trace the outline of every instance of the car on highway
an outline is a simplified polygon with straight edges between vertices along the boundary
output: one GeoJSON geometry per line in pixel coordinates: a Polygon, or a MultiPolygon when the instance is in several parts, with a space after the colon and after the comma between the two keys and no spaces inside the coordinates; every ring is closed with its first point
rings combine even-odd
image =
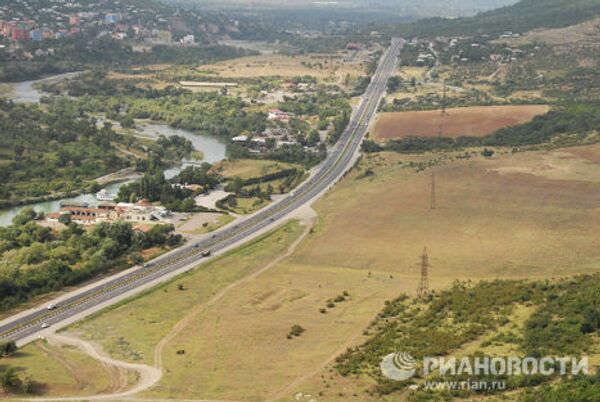
{"type": "Polygon", "coordinates": [[[51,303],[52,304],[48,304],[46,308],[48,310],[52,310],[56,308],[57,307],[56,305],[51,303]]]}
{"type": "Polygon", "coordinates": [[[42,329],[45,329],[49,327],[50,325],[47,323],[42,323],[41,326],[42,329]]]}
{"type": "Polygon", "coordinates": [[[211,250],[203,250],[201,253],[201,254],[203,257],[207,257],[211,255],[211,250]]]}

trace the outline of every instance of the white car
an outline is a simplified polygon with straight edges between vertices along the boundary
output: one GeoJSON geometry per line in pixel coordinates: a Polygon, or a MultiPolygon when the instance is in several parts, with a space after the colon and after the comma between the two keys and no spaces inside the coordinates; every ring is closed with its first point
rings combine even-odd
{"type": "Polygon", "coordinates": [[[43,323],[41,326],[42,329],[48,328],[50,325],[47,323],[43,323]]]}
{"type": "Polygon", "coordinates": [[[48,309],[46,310],[52,310],[56,308],[56,305],[52,304],[48,304],[46,308],[48,309]]]}

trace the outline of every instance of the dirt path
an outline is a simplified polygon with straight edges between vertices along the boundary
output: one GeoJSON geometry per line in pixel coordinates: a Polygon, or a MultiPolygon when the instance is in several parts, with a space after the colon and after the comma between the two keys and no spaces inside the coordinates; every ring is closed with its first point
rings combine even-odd
{"type": "Polygon", "coordinates": [[[127,390],[115,393],[96,395],[84,397],[67,397],[41,398],[29,399],[36,401],[70,401],[115,400],[115,399],[129,396],[151,387],[159,381],[162,375],[161,370],[151,366],[140,364],[129,363],[111,358],[99,348],[90,342],[81,339],[71,335],[59,334],[51,334],[47,336],[48,342],[53,345],[66,345],[75,346],[91,357],[98,361],[106,367],[112,370],[116,370],[111,377],[111,387],[121,390],[128,386],[126,375],[122,375],[127,369],[138,373],[139,377],[135,385],[127,390]]]}
{"type": "Polygon", "coordinates": [[[77,389],[80,390],[84,389],[87,383],[81,376],[78,371],[77,368],[66,359],[58,353],[54,351],[49,348],[45,344],[40,342],[36,345],[45,353],[45,355],[49,358],[56,360],[60,365],[64,367],[67,371],[73,378],[75,380],[77,389]]]}
{"type": "Polygon", "coordinates": [[[279,256],[263,267],[249,275],[227,286],[209,300],[207,303],[197,306],[172,328],[170,332],[164,337],[160,341],[157,345],[154,351],[154,361],[155,367],[162,369],[163,365],[162,357],[165,346],[171,341],[196,318],[196,316],[222,300],[225,295],[232,290],[251,281],[260,275],[267,271],[292,254],[301,241],[307,236],[314,223],[314,217],[316,214],[310,217],[306,215],[304,221],[306,227],[304,231],[288,248],[285,253],[279,256]]]}

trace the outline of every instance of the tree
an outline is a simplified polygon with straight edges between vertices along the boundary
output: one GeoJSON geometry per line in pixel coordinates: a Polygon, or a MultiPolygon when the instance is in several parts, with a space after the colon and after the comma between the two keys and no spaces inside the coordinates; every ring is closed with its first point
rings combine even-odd
{"type": "Polygon", "coordinates": [[[0,387],[6,392],[12,392],[16,390],[21,390],[21,381],[18,376],[15,368],[9,367],[3,370],[0,374],[0,387]]]}
{"type": "Polygon", "coordinates": [[[226,191],[238,194],[240,193],[243,187],[243,181],[240,177],[236,176],[237,177],[234,177],[232,181],[229,182],[225,189],[226,191]]]}
{"type": "Polygon", "coordinates": [[[492,157],[494,155],[495,151],[487,148],[483,148],[485,149],[481,152],[482,156],[486,157],[487,158],[492,157]]]}
{"type": "Polygon", "coordinates": [[[401,83],[401,78],[397,76],[394,76],[390,77],[387,84],[387,88],[389,92],[395,92],[399,87],[401,83]]]}
{"type": "Polygon", "coordinates": [[[6,357],[12,355],[17,349],[16,343],[13,341],[8,341],[10,342],[0,343],[0,357],[6,357]]]}
{"type": "Polygon", "coordinates": [[[12,222],[14,225],[21,226],[37,218],[37,214],[33,208],[30,207],[22,209],[13,219],[12,222]]]}

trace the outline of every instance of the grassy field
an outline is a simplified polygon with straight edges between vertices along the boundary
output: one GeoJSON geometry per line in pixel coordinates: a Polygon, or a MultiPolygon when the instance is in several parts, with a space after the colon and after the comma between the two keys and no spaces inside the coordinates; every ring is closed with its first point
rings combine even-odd
{"type": "MultiPolygon", "coordinates": [[[[367,281],[354,288],[347,280],[350,272],[368,278],[368,273],[381,280],[371,298],[383,300],[387,292],[415,294],[419,276],[418,257],[424,246],[428,246],[431,263],[430,281],[434,289],[446,288],[454,279],[526,278],[541,279],[600,271],[600,252],[595,234],[600,228],[598,214],[600,145],[555,151],[505,155],[489,160],[478,158],[441,164],[435,167],[436,177],[437,209],[430,210],[431,170],[416,172],[426,158],[433,163],[443,158],[438,154],[420,157],[391,154],[375,155],[363,161],[360,168],[317,205],[322,219],[314,235],[298,249],[288,264],[300,272],[319,267],[344,271],[344,275],[337,275],[336,285],[345,287],[353,295],[368,289],[367,281]],[[367,167],[376,172],[374,177],[357,179],[367,167]],[[529,166],[528,173],[514,171],[525,165],[529,166]],[[394,279],[384,280],[392,274],[394,279]]],[[[297,392],[313,395],[324,394],[327,400],[368,400],[362,392],[369,381],[353,383],[330,373],[328,366],[289,388],[287,395],[281,395],[281,401],[297,392]]],[[[358,303],[352,316],[373,316],[376,312],[366,303],[358,303]]],[[[319,328],[319,332],[334,336],[344,320],[319,328]]],[[[527,311],[518,310],[516,320],[523,320],[527,311]]],[[[338,345],[352,338],[339,337],[338,345]]],[[[312,355],[315,344],[304,350],[312,355]]],[[[323,342],[319,342],[319,348],[328,346],[323,342]]]]}
{"type": "Polygon", "coordinates": [[[443,115],[440,110],[405,112],[383,113],[377,121],[374,132],[374,139],[383,141],[416,135],[430,137],[440,135],[448,137],[473,136],[484,136],[504,127],[518,125],[529,121],[534,117],[545,113],[550,109],[546,105],[520,105],[518,106],[500,106],[470,107],[450,109],[443,115]]]}
{"type": "Polygon", "coordinates": [[[253,178],[262,176],[293,168],[302,169],[300,165],[289,163],[264,160],[240,159],[235,160],[225,160],[218,163],[213,167],[213,170],[226,178],[241,177],[239,178],[246,179],[253,178]]]}
{"type": "Polygon", "coordinates": [[[70,329],[84,337],[97,342],[111,355],[133,362],[140,361],[152,365],[154,348],[159,341],[192,307],[203,304],[225,287],[256,270],[283,251],[303,230],[300,224],[294,221],[273,232],[269,233],[250,243],[192,271],[128,303],[122,303],[108,311],[77,324],[70,329]],[[179,285],[183,285],[183,290],[179,290],[179,285]]]}
{"type": "Polygon", "coordinates": [[[47,396],[70,395],[91,395],[102,392],[110,392],[116,390],[122,381],[122,374],[115,370],[104,366],[74,348],[63,346],[53,346],[41,341],[30,344],[17,352],[14,356],[3,358],[1,366],[10,366],[15,368],[20,378],[30,377],[34,382],[34,394],[47,396]]]}
{"type": "Polygon", "coordinates": [[[362,68],[359,62],[343,63],[337,55],[324,54],[320,55],[316,54],[301,56],[291,56],[272,54],[244,57],[225,61],[210,65],[206,65],[199,67],[200,72],[214,73],[223,78],[250,78],[276,76],[291,78],[291,77],[309,75],[319,79],[334,80],[340,80],[348,74],[352,76],[360,75],[362,68]]]}
{"type": "MultiPolygon", "coordinates": [[[[364,160],[358,169],[318,203],[320,221],[316,229],[283,264],[229,295],[193,320],[165,351],[165,365],[170,368],[161,386],[148,394],[166,398],[178,396],[241,400],[287,400],[298,391],[316,396],[321,393],[329,400],[364,400],[364,384],[349,384],[329,372],[331,359],[362,338],[362,331],[386,301],[403,292],[415,294],[419,274],[418,259],[424,246],[429,247],[432,267],[430,280],[435,289],[447,288],[455,279],[524,278],[548,278],[600,270],[600,250],[593,234],[600,228],[596,199],[600,194],[598,167],[600,161],[600,146],[557,151],[504,155],[487,160],[477,156],[467,160],[457,160],[457,154],[442,156],[433,154],[424,156],[376,155],[364,160]],[[430,171],[416,172],[417,167],[436,163],[437,209],[429,210],[431,180],[430,171]],[[295,323],[307,330],[299,337],[290,340],[285,336],[295,323]],[[351,296],[333,308],[327,308],[327,303],[345,291],[351,296]],[[358,179],[367,167],[376,172],[374,177],[358,179]],[[512,172],[526,165],[530,173],[512,172]],[[177,355],[175,350],[186,350],[185,356],[177,355]],[[200,338],[191,336],[199,333],[205,334],[200,338]]],[[[524,319],[526,311],[518,310],[515,319],[524,319]]]]}
{"type": "Polygon", "coordinates": [[[192,217],[186,222],[177,227],[178,231],[189,234],[203,234],[211,232],[229,223],[235,219],[233,216],[227,214],[207,213],[199,213],[192,217]]]}
{"type": "MultiPolygon", "coordinates": [[[[102,344],[113,356],[152,363],[155,345],[189,312],[187,321],[162,349],[164,376],[158,386],[143,393],[142,397],[245,400],[290,400],[298,391],[327,401],[372,401],[363,392],[368,383],[350,382],[333,373],[331,365],[336,356],[364,340],[363,331],[385,303],[401,293],[415,294],[419,273],[418,260],[424,246],[428,246],[431,262],[430,281],[433,289],[444,289],[457,279],[523,278],[544,279],[600,271],[600,242],[595,234],[600,230],[600,145],[555,150],[520,153],[498,152],[494,158],[481,158],[478,151],[420,155],[370,154],[337,187],[316,204],[320,219],[315,229],[290,256],[267,272],[237,287],[207,309],[202,305],[225,287],[268,263],[288,247],[301,230],[295,223],[140,298],[78,325],[75,330],[102,344]],[[430,210],[431,169],[436,175],[436,209],[430,210]],[[289,340],[287,336],[293,324],[302,326],[306,332],[289,340]],[[348,296],[337,302],[333,301],[347,291],[348,296]],[[365,170],[371,170],[374,175],[364,176],[365,170]]],[[[511,320],[522,322],[530,314],[526,308],[517,310],[511,320]]]]}

